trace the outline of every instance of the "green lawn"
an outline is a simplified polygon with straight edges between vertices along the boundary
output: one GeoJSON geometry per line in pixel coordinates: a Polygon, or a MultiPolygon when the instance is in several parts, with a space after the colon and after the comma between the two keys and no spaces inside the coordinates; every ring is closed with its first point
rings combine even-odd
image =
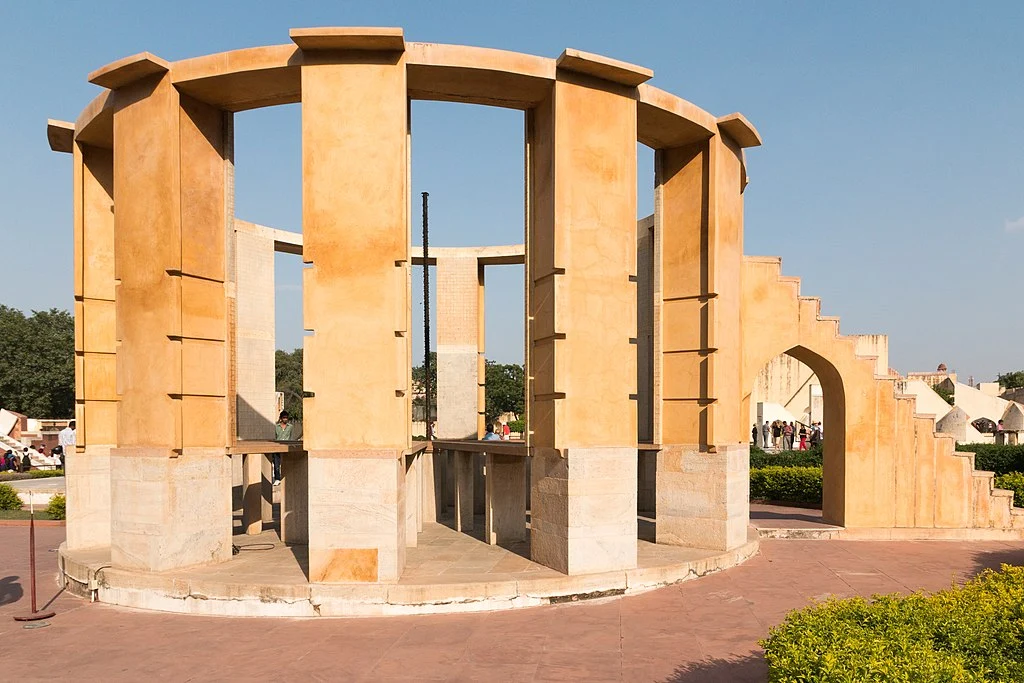
{"type": "MultiPolygon", "coordinates": [[[[0,510],[0,520],[27,520],[30,518],[30,514],[28,510],[0,510]]],[[[49,520],[53,519],[44,509],[35,511],[35,516],[37,520],[49,520]]]]}

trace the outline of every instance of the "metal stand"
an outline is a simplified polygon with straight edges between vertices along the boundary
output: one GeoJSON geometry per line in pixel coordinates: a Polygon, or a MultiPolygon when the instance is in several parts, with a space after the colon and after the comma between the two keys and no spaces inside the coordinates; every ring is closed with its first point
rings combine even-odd
{"type": "Polygon", "coordinates": [[[20,622],[27,622],[43,620],[55,616],[55,612],[38,612],[37,607],[36,574],[36,558],[34,524],[34,507],[33,492],[30,491],[30,568],[31,614],[23,616],[14,616],[13,619],[20,622]]]}

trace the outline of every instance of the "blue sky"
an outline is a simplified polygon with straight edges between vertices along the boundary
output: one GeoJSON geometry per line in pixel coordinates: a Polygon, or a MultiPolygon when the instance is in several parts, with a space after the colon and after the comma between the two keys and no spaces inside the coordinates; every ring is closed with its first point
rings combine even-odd
{"type": "MultiPolygon", "coordinates": [[[[48,152],[44,132],[46,118],[72,120],[99,89],[85,82],[86,73],[115,59],[144,50],[172,60],[249,46],[288,42],[288,28],[333,25],[403,26],[407,40],[482,45],[554,57],[570,46],[651,67],[656,84],[718,115],[740,110],[759,128],[766,145],[747,153],[751,183],[746,192],[746,253],[784,256],[784,272],[803,277],[802,293],[822,296],[824,314],[841,316],[843,332],[890,334],[890,364],[901,371],[932,369],[942,361],[965,377],[988,380],[1001,371],[1024,368],[1024,318],[1019,285],[1024,233],[1024,60],[1019,52],[1024,3],[600,2],[178,2],[5,2],[0,10],[0,90],[5,96],[0,115],[0,244],[0,303],[24,309],[71,307],[71,157],[48,152]]],[[[431,192],[432,244],[445,246],[514,243],[522,239],[522,115],[518,112],[462,105],[413,103],[413,193],[431,192]]],[[[299,105],[242,113],[236,118],[237,214],[249,220],[292,230],[301,229],[299,105]]],[[[487,355],[502,362],[522,358],[522,269],[505,267],[488,271],[487,355]]],[[[278,255],[278,340],[285,349],[302,343],[298,258],[278,255]]],[[[639,150],[640,213],[650,213],[653,182],[651,153],[639,150]]]]}

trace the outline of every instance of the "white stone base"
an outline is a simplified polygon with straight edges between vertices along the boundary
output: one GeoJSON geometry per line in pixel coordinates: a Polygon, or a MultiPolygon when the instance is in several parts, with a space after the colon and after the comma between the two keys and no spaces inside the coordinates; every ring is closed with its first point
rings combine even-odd
{"type": "Polygon", "coordinates": [[[749,522],[749,444],[718,446],[714,452],[701,451],[695,446],[663,444],[657,456],[656,507],[656,539],[659,544],[726,550],[738,547],[744,543],[749,522]]]}
{"type": "Polygon", "coordinates": [[[585,574],[631,569],[636,566],[637,548],[636,514],[637,506],[637,449],[632,447],[570,449],[563,457],[549,453],[535,453],[531,463],[531,558],[536,562],[570,575],[585,574]]]}
{"type": "Polygon", "coordinates": [[[108,604],[173,613],[243,617],[334,617],[427,614],[494,611],[636,594],[694,579],[738,565],[757,554],[758,544],[756,533],[752,530],[748,542],[729,552],[710,554],[672,564],[582,575],[490,581],[482,574],[480,582],[419,584],[241,584],[192,579],[185,573],[150,574],[108,568],[109,553],[68,551],[65,543],[60,549],[60,560],[68,590],[74,594],[108,604]]]}

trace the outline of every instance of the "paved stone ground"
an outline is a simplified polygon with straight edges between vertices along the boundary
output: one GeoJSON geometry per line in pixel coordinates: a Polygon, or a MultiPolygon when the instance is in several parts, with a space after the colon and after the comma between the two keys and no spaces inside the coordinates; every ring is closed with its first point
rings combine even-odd
{"type": "Polygon", "coordinates": [[[838,529],[842,528],[822,522],[822,511],[818,509],[765,504],[750,503],[750,522],[755,528],[764,529],[772,528],[789,529],[838,529]]]}
{"type": "Polygon", "coordinates": [[[766,673],[756,642],[791,609],[823,596],[938,589],[1002,562],[1024,564],[1024,543],[974,542],[762,541],[760,554],[744,565],[719,574],[642,595],[611,600],[483,614],[382,618],[285,620],[235,619],[157,614],[88,603],[66,595],[57,595],[53,580],[54,553],[49,552],[63,540],[64,528],[39,528],[40,602],[59,612],[47,628],[26,631],[10,617],[28,611],[27,528],[0,528],[0,678],[7,680],[139,680],[147,678],[176,681],[240,679],[542,681],[761,681],[766,673]]]}

